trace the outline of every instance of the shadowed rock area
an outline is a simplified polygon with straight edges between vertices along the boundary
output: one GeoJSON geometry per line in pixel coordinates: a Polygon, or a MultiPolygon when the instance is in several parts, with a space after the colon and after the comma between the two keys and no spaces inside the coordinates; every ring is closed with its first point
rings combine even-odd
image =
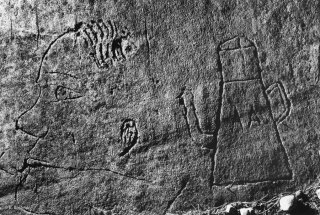
{"type": "Polygon", "coordinates": [[[204,211],[223,206],[229,202],[253,202],[265,197],[306,188],[318,178],[320,173],[320,16],[320,2],[313,0],[292,1],[270,0],[247,1],[227,0],[178,0],[174,1],[150,0],[129,1],[121,0],[19,0],[15,1],[3,0],[0,4],[0,194],[0,214],[133,214],[158,215],[185,213],[196,210],[204,211]]]}

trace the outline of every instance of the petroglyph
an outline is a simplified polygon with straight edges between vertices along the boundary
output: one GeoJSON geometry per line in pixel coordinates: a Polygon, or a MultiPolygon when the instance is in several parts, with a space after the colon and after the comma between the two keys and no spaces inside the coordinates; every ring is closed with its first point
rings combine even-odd
{"type": "Polygon", "coordinates": [[[24,143],[23,156],[17,165],[17,169],[22,175],[16,187],[16,194],[26,179],[31,168],[43,167],[51,169],[71,170],[80,172],[85,171],[104,171],[128,178],[146,181],[139,176],[127,174],[122,170],[106,168],[114,161],[115,157],[126,155],[137,142],[138,138],[138,132],[135,121],[130,119],[124,121],[121,127],[120,144],[118,140],[119,124],[108,119],[108,111],[105,107],[112,96],[105,90],[106,86],[100,86],[102,81],[109,86],[114,83],[102,75],[110,75],[103,73],[101,69],[106,69],[132,57],[136,51],[131,32],[124,28],[119,30],[114,22],[98,20],[87,23],[77,23],[74,27],[68,29],[51,41],[45,50],[40,60],[36,79],[37,95],[31,105],[16,118],[16,129],[33,138],[28,142],[24,143]],[[92,77],[92,67],[92,62],[100,69],[96,71],[99,76],[98,81],[92,77]],[[31,158],[37,161],[30,164],[31,158]],[[43,162],[46,160],[50,161],[50,163],[43,162]],[[91,121],[95,116],[96,120],[91,121]],[[92,57],[93,61],[88,57],[92,57]]]}
{"type": "Polygon", "coordinates": [[[25,208],[19,207],[13,207],[16,209],[27,215],[53,215],[56,213],[50,212],[35,212],[25,208]]]}
{"type": "MultiPolygon", "coordinates": [[[[200,111],[196,109],[195,100],[193,93],[188,89],[184,88],[180,94],[177,98],[179,102],[183,107],[183,114],[187,127],[189,136],[191,137],[193,141],[198,143],[200,147],[208,148],[212,149],[213,147],[212,143],[214,138],[212,126],[212,119],[207,120],[207,122],[200,123],[202,122],[199,120],[204,120],[204,117],[210,117],[210,113],[211,112],[205,113],[209,115],[205,115],[200,111]],[[199,113],[203,115],[205,116],[202,118],[200,119],[198,115],[199,113]]],[[[213,104],[208,103],[210,104],[204,104],[208,106],[212,105],[213,104]]],[[[200,106],[199,102],[197,106],[200,106]]]]}
{"type": "Polygon", "coordinates": [[[282,83],[278,82],[269,86],[265,93],[267,93],[269,98],[273,116],[273,119],[278,123],[279,123],[288,117],[290,113],[291,108],[291,104],[290,100],[289,100],[284,87],[282,83]]]}
{"type": "Polygon", "coordinates": [[[187,186],[189,182],[189,176],[186,177],[181,180],[181,186],[180,188],[171,200],[169,200],[166,208],[164,212],[163,211],[163,215],[167,214],[168,210],[169,212],[171,208],[174,203],[179,197],[182,193],[184,189],[186,189],[187,186]]]}
{"type": "Polygon", "coordinates": [[[216,119],[217,113],[218,107],[217,107],[219,96],[219,85],[218,81],[215,81],[215,82],[199,84],[194,90],[193,93],[193,99],[192,103],[194,107],[195,111],[195,115],[197,116],[198,120],[198,124],[203,134],[212,135],[214,135],[216,128],[215,117],[216,119]]]}
{"type": "Polygon", "coordinates": [[[320,174],[319,155],[320,123],[319,9],[317,1],[281,1],[270,3],[263,1],[210,0],[196,1],[58,1],[11,1],[0,2],[1,93],[0,172],[0,214],[24,214],[52,212],[56,214],[176,214],[193,213],[194,208],[201,210],[220,208],[227,202],[243,201],[259,203],[274,195],[296,187],[303,187],[320,174]]]}
{"type": "Polygon", "coordinates": [[[68,100],[77,99],[83,97],[78,93],[77,93],[72,89],[68,87],[62,86],[57,86],[54,93],[57,100],[58,101],[68,100]]]}
{"type": "Polygon", "coordinates": [[[256,46],[246,38],[240,37],[228,41],[220,46],[219,52],[222,80],[222,98],[220,124],[217,136],[217,150],[215,154],[213,177],[214,177],[214,184],[229,184],[233,183],[238,184],[254,182],[267,181],[288,180],[292,179],[292,172],[285,149],[282,144],[277,127],[277,123],[288,117],[289,102],[285,94],[283,87],[279,84],[273,85],[268,89],[265,88],[262,80],[256,46]],[[281,101],[280,105],[285,105],[282,110],[277,101],[281,101]],[[272,99],[272,104],[270,104],[268,94],[272,99]],[[275,110],[277,106],[279,110],[275,110]],[[273,160],[277,160],[276,164],[273,160]]]}
{"type": "Polygon", "coordinates": [[[220,45],[221,50],[234,50],[239,49],[240,45],[240,39],[237,35],[237,37],[232,38],[224,42],[220,45]]]}
{"type": "Polygon", "coordinates": [[[195,112],[195,108],[193,102],[193,97],[192,93],[188,90],[183,90],[183,91],[178,97],[179,100],[181,105],[183,105],[184,110],[184,114],[187,126],[188,126],[189,133],[191,137],[196,133],[203,133],[201,129],[199,124],[199,120],[195,112]]]}
{"type": "Polygon", "coordinates": [[[134,44],[131,39],[131,32],[125,28],[120,31],[117,28],[114,22],[109,19],[106,23],[101,19],[97,21],[91,21],[91,23],[78,23],[75,28],[77,37],[82,37],[85,39],[86,45],[90,46],[92,50],[90,54],[93,58],[96,64],[100,68],[107,68],[119,61],[125,60],[134,54],[137,48],[134,44]]]}
{"type": "Polygon", "coordinates": [[[131,148],[137,143],[138,137],[138,131],[136,127],[136,123],[134,120],[130,119],[126,119],[122,124],[121,128],[120,129],[121,138],[123,150],[120,154],[119,152],[119,156],[123,156],[127,153],[128,153],[131,148]]]}
{"type": "Polygon", "coordinates": [[[64,38],[68,37],[73,38],[73,41],[68,41],[73,44],[78,44],[84,48],[88,50],[88,55],[92,58],[96,65],[100,69],[104,68],[106,69],[116,65],[119,62],[126,60],[131,57],[136,53],[138,48],[131,32],[126,28],[119,29],[113,21],[109,20],[106,22],[100,19],[98,20],[93,20],[89,23],[81,22],[75,24],[74,28],[70,28],[58,36],[53,40],[50,43],[42,56],[40,64],[38,71],[38,75],[36,81],[37,82],[39,81],[43,68],[43,63],[47,60],[52,48],[58,43],[60,43],[64,38]]]}

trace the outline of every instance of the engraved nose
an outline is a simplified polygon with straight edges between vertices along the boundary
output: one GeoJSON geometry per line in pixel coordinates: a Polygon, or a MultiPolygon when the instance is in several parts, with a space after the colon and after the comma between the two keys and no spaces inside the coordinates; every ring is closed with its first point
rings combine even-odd
{"type": "Polygon", "coordinates": [[[16,121],[16,130],[19,130],[31,136],[38,138],[42,138],[46,135],[48,131],[48,127],[43,116],[42,116],[40,108],[36,107],[34,107],[31,109],[26,111],[20,115],[16,121]]]}

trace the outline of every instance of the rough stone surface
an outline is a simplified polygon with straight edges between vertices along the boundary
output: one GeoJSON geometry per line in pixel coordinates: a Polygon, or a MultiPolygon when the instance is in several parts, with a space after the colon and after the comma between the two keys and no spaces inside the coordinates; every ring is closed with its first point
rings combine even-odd
{"type": "Polygon", "coordinates": [[[230,215],[234,214],[237,214],[238,211],[237,211],[236,207],[232,206],[234,205],[228,204],[226,207],[225,213],[226,212],[228,214],[232,214],[230,215]]]}
{"type": "Polygon", "coordinates": [[[132,1],[118,0],[15,0],[2,0],[0,4],[0,115],[0,214],[163,214],[200,208],[204,210],[233,201],[252,201],[268,194],[296,190],[308,184],[319,175],[320,73],[320,2],[315,0],[290,1],[274,0],[243,1],[231,0],[181,0],[177,1],[147,0],[132,1]]]}
{"type": "Polygon", "coordinates": [[[317,197],[320,199],[320,189],[317,189],[316,192],[317,197]]]}
{"type": "Polygon", "coordinates": [[[280,206],[280,210],[284,211],[288,212],[286,211],[291,211],[294,207],[296,203],[296,197],[293,195],[289,195],[287,196],[281,197],[279,201],[280,206]]]}
{"type": "Polygon", "coordinates": [[[241,215],[254,215],[253,209],[251,208],[242,208],[239,210],[240,214],[241,215]]]}

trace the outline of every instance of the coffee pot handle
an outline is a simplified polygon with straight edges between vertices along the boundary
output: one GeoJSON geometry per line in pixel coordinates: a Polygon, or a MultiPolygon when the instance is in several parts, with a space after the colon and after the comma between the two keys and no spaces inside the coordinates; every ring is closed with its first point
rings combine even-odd
{"type": "Polygon", "coordinates": [[[287,95],[284,87],[282,83],[280,82],[276,82],[268,87],[266,91],[267,94],[271,103],[271,108],[274,119],[278,125],[280,123],[289,116],[290,113],[291,103],[287,95]],[[277,89],[279,90],[280,98],[277,98],[283,102],[279,102],[284,106],[284,111],[277,117],[276,117],[274,112],[273,114],[272,98],[270,98],[272,92],[277,90],[277,89]]]}

